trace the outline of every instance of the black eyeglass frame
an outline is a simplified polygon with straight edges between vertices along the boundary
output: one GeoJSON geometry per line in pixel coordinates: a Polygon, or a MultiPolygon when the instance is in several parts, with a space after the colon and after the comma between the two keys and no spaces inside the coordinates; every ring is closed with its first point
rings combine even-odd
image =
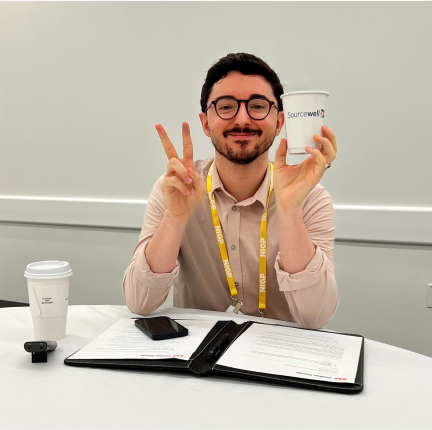
{"type": "Polygon", "coordinates": [[[223,96],[216,99],[210,103],[204,111],[205,114],[207,111],[213,104],[215,107],[215,112],[220,118],[225,120],[229,120],[233,118],[238,114],[241,104],[241,102],[245,102],[246,110],[250,118],[256,121],[264,120],[270,113],[272,106],[274,106],[277,110],[279,114],[280,110],[275,102],[269,100],[265,97],[254,96],[247,100],[238,100],[233,97],[229,96],[223,96]],[[270,104],[268,112],[266,116],[262,118],[258,119],[252,117],[249,112],[248,107],[248,103],[253,100],[266,100],[270,104]],[[232,117],[228,118],[224,118],[220,116],[216,108],[216,104],[219,100],[225,100],[223,99],[234,100],[238,103],[237,111],[232,117]]]}

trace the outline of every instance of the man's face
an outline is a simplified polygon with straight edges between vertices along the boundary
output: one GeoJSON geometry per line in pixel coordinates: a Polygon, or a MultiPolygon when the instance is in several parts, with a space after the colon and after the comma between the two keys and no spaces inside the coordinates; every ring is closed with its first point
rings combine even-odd
{"type": "MultiPolygon", "coordinates": [[[[199,114],[205,134],[210,137],[216,150],[229,161],[238,164],[248,164],[252,162],[269,149],[275,138],[279,134],[284,122],[283,112],[278,113],[277,109],[272,105],[270,112],[264,120],[254,120],[248,115],[245,103],[241,103],[239,111],[235,117],[228,120],[220,118],[217,114],[213,104],[207,111],[207,116],[204,112],[199,114]]],[[[226,77],[214,84],[208,100],[208,104],[219,97],[230,96],[238,100],[248,100],[253,95],[265,96],[269,101],[277,102],[269,82],[263,77],[259,75],[244,75],[237,71],[230,71],[226,77]]]]}

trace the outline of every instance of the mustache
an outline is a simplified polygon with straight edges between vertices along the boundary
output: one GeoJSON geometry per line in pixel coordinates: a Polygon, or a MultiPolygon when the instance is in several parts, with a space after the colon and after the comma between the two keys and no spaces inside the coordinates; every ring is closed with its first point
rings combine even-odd
{"type": "Polygon", "coordinates": [[[223,136],[226,138],[229,134],[233,133],[238,134],[256,134],[261,137],[262,131],[258,129],[252,129],[248,127],[244,128],[235,127],[235,128],[228,130],[223,132],[223,136]]]}

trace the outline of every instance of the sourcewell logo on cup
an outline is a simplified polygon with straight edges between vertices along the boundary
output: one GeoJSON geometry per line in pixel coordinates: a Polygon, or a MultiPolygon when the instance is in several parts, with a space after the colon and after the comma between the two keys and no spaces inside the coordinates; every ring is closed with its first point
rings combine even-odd
{"type": "Polygon", "coordinates": [[[303,112],[287,112],[287,118],[310,117],[315,117],[324,118],[325,109],[319,109],[315,111],[303,112]]]}

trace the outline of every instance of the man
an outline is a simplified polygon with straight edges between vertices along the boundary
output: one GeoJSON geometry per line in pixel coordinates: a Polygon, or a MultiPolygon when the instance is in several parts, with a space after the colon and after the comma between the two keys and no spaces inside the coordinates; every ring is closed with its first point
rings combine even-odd
{"type": "Polygon", "coordinates": [[[286,166],[287,140],[282,139],[276,153],[273,167],[268,158],[268,150],[284,125],[281,98],[283,88],[275,72],[262,60],[250,54],[228,54],[209,69],[202,91],[200,119],[204,133],[210,138],[216,150],[214,159],[193,161],[193,150],[188,123],[183,123],[183,157],[180,158],[162,126],[158,124],[156,128],[169,161],[167,171],[156,183],[150,196],[139,241],[124,277],[123,288],[128,307],[134,313],[146,315],[162,305],[174,283],[174,306],[220,311],[238,310],[245,314],[296,322],[308,328],[320,328],[328,322],[337,306],[337,291],[333,265],[334,214],[331,196],[318,182],[336,156],[337,146],[334,133],[323,125],[322,136],[315,135],[313,140],[321,145],[321,149],[305,147],[310,156],[299,165],[286,166]]]}

